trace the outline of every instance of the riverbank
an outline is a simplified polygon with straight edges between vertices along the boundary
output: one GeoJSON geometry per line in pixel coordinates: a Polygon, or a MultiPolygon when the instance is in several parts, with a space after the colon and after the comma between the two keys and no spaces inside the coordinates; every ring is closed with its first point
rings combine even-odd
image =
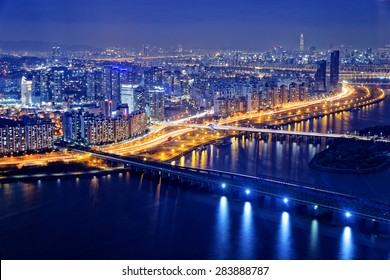
{"type": "Polygon", "coordinates": [[[113,168],[109,169],[104,169],[85,171],[78,172],[56,173],[48,173],[26,174],[22,175],[0,176],[0,183],[23,182],[27,182],[43,180],[65,179],[74,178],[79,178],[99,176],[109,175],[109,174],[125,172],[128,171],[128,168],[113,168]]]}
{"type": "Polygon", "coordinates": [[[390,144],[388,143],[367,141],[360,141],[352,139],[338,139],[325,150],[315,155],[309,163],[310,167],[319,171],[326,172],[344,174],[355,174],[372,173],[382,171],[390,167],[390,144]]]}
{"type": "Polygon", "coordinates": [[[96,165],[90,165],[85,162],[53,162],[46,165],[26,166],[19,168],[16,166],[9,166],[0,168],[0,183],[9,182],[22,181],[41,180],[61,178],[80,177],[99,175],[105,175],[114,172],[119,171],[123,171],[124,169],[117,168],[113,168],[106,166],[102,164],[96,165]]]}

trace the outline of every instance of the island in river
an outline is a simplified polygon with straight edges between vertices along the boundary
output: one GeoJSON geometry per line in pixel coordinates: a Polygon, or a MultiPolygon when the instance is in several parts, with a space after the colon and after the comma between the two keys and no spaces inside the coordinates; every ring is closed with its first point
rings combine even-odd
{"type": "Polygon", "coordinates": [[[315,155],[309,163],[309,167],[320,171],[336,173],[368,173],[382,171],[390,166],[390,143],[379,141],[368,141],[353,139],[335,139],[333,143],[329,145],[329,147],[323,151],[315,155]]]}

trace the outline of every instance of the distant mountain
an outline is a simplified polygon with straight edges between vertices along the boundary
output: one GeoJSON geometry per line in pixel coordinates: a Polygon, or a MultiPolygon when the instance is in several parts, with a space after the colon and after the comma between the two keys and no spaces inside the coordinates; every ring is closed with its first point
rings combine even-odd
{"type": "Polygon", "coordinates": [[[102,51],[102,49],[96,47],[84,45],[69,45],[57,43],[49,42],[33,41],[29,41],[0,41],[0,49],[7,51],[39,51],[37,52],[46,51],[51,51],[52,47],[59,46],[62,50],[67,51],[79,51],[83,50],[96,51],[102,51]]]}

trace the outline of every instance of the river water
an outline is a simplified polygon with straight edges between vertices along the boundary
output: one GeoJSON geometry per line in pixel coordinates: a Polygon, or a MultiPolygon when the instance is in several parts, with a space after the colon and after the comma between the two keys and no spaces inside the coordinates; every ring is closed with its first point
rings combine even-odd
{"type": "MultiPolygon", "coordinates": [[[[0,185],[0,259],[7,259],[390,259],[390,236],[369,233],[354,225],[348,226],[323,222],[275,207],[264,207],[253,201],[248,201],[212,194],[199,193],[193,190],[168,185],[155,180],[148,179],[138,174],[123,173],[90,178],[79,178],[26,183],[20,182],[0,185]]],[[[349,175],[327,174],[311,170],[307,165],[308,161],[326,145],[271,141],[258,141],[242,138],[233,138],[231,146],[217,148],[211,145],[203,153],[193,152],[180,159],[178,163],[190,166],[220,169],[251,174],[279,177],[320,185],[329,189],[363,195],[380,200],[390,200],[389,170],[369,175],[349,175]]],[[[384,102],[366,107],[360,111],[346,112],[293,125],[288,129],[301,130],[331,131],[338,133],[357,130],[371,125],[390,124],[390,101],[388,97],[384,102]]]]}

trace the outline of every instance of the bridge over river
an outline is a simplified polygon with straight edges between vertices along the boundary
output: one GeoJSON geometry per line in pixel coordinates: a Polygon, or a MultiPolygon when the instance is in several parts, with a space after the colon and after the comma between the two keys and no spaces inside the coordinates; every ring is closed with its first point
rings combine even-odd
{"type": "Polygon", "coordinates": [[[69,149],[84,153],[89,153],[108,162],[119,164],[134,171],[159,177],[163,180],[190,185],[197,185],[202,188],[211,192],[224,193],[227,195],[233,195],[247,199],[269,199],[277,201],[286,207],[298,207],[303,208],[309,213],[313,215],[320,215],[325,213],[340,217],[355,219],[360,219],[371,222],[381,222],[390,225],[390,205],[383,203],[374,201],[348,194],[330,191],[326,190],[320,186],[310,185],[286,180],[279,178],[263,177],[257,177],[225,171],[178,166],[160,162],[151,162],[102,152],[92,151],[88,149],[72,148],[69,149]]]}

